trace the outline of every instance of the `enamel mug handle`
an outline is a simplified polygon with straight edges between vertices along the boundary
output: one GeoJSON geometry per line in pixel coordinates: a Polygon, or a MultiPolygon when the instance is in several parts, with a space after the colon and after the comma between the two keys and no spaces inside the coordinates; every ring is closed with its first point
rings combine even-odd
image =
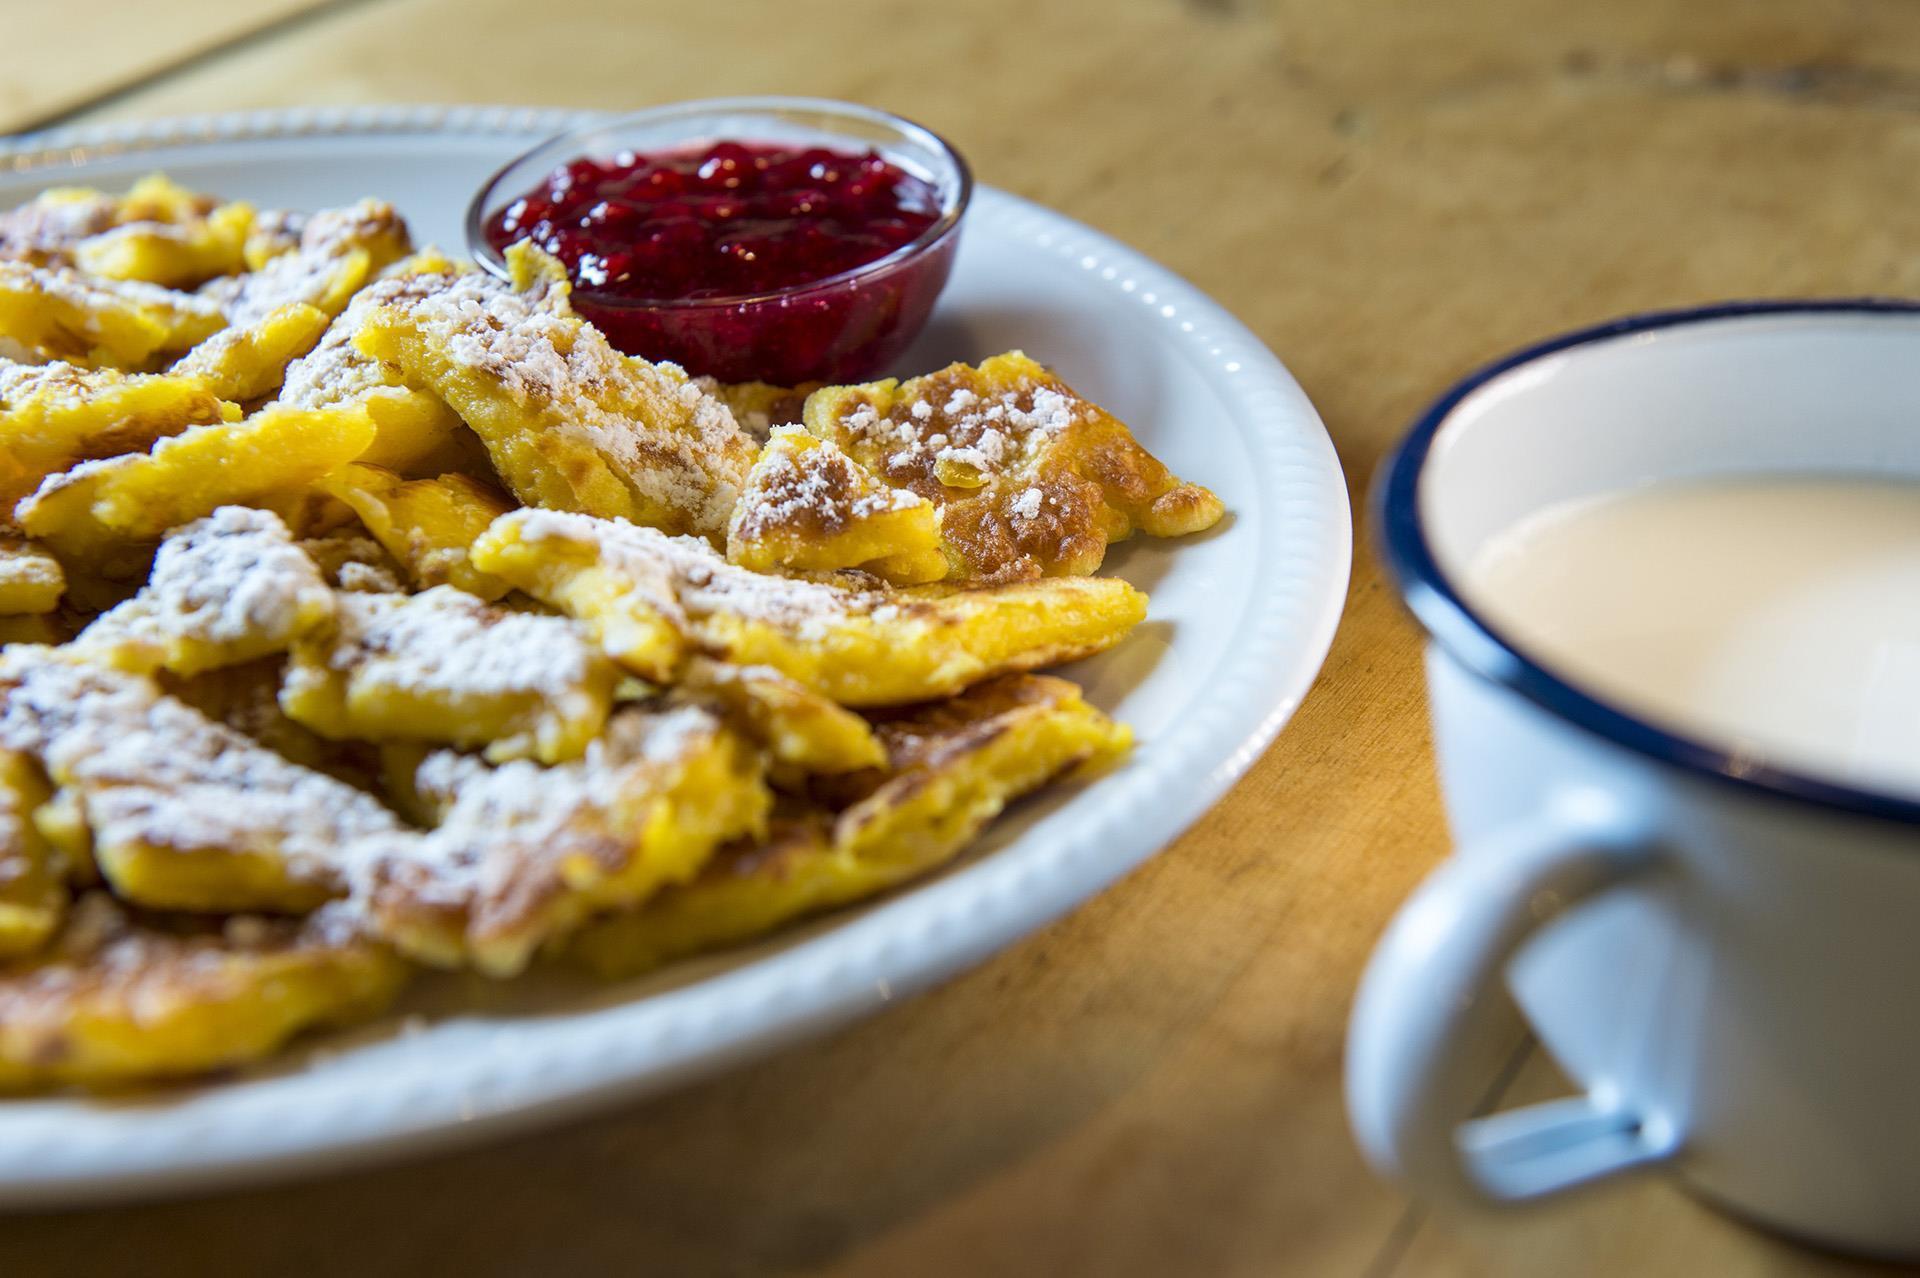
{"type": "Polygon", "coordinates": [[[1546,812],[1439,866],[1400,910],[1370,960],[1350,1023],[1346,1068],[1348,1112],[1360,1144],[1374,1166],[1429,1199],[1480,1205],[1521,1202],[1670,1158],[1680,1145],[1677,1134],[1631,1109],[1630,1102],[1577,1096],[1471,1120],[1514,1042],[1518,1016],[1505,985],[1504,970],[1520,947],[1564,909],[1648,871],[1656,861],[1647,843],[1616,818],[1609,803],[1595,794],[1565,795],[1546,812]]]}

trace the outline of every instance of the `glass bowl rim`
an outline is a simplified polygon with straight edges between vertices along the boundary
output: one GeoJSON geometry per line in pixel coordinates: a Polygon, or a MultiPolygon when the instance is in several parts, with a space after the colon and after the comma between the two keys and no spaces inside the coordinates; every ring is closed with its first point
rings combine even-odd
{"type": "Polygon", "coordinates": [[[741,307],[791,299],[846,286],[868,277],[891,273],[932,250],[956,233],[971,203],[974,181],[970,167],[960,151],[934,130],[899,115],[867,105],[833,99],[798,96],[760,95],[684,100],[578,124],[545,137],[501,165],[479,187],[469,203],[465,223],[469,252],[484,270],[503,279],[508,275],[504,254],[490,243],[483,231],[487,205],[506,175],[538,152],[572,138],[685,116],[806,111],[884,125],[928,148],[951,165],[956,181],[951,201],[944,199],[941,217],[912,240],[871,261],[830,275],[762,293],[706,298],[626,298],[574,285],[572,298],[595,309],[657,312],[741,307]]]}

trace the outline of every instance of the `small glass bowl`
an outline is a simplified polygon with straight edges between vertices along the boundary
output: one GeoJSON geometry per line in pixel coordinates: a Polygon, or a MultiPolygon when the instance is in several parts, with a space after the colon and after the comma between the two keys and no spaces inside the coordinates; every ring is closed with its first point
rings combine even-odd
{"type": "Polygon", "coordinates": [[[961,156],[934,132],[889,113],[856,104],[796,97],[743,97],[672,104],[562,133],[523,153],[488,179],[470,204],[466,224],[470,251],[487,271],[505,277],[505,260],[484,233],[494,214],[574,158],[678,150],[724,141],[873,151],[933,186],[942,200],[940,218],[917,238],[873,262],[821,279],[763,294],[722,298],[641,300],[609,295],[576,284],[571,297],[576,310],[628,354],[678,363],[690,372],[733,382],[758,380],[789,386],[810,381],[862,381],[883,371],[919,333],[949,277],[972,187],[971,173],[961,156]]]}

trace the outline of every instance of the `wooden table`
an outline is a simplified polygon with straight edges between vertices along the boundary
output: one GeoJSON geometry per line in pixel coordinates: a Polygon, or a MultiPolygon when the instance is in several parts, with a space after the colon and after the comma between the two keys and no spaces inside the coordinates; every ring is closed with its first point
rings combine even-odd
{"type": "MultiPolygon", "coordinates": [[[[988,0],[931,7],[895,0],[624,3],[620,0],[391,0],[127,6],[85,18],[86,48],[54,34],[66,10],[39,0],[0,0],[0,128],[295,103],[503,101],[616,109],[724,92],[798,92],[862,99],[930,122],[966,149],[983,179],[1038,199],[1141,247],[1223,301],[1280,352],[1324,412],[1358,500],[1377,461],[1425,400],[1470,366],[1528,339],[1625,311],[1732,296],[1920,292],[1910,206],[1920,143],[1920,9],[1899,0],[1620,0],[1347,0],[988,0]]],[[[1429,1215],[1363,1169],[1343,1123],[1339,1063],[1348,1000],[1368,949],[1396,903],[1444,850],[1413,631],[1380,577],[1363,529],[1345,623],[1317,689],[1278,743],[1227,800],[1165,854],[1090,905],[961,979],[840,1035],[668,1098],[542,1136],[435,1161],[213,1199],[0,1222],[0,1271],[11,1274],[420,1273],[1776,1274],[1852,1269],[1738,1229],[1656,1181],[1497,1220],[1429,1215]]],[[[1553,1091],[1551,1070],[1518,1041],[1503,1100],[1553,1091]]]]}

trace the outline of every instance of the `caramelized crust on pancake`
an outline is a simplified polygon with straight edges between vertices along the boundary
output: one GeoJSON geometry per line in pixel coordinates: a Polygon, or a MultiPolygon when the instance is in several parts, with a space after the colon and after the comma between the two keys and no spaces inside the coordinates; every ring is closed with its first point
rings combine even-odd
{"type": "Polygon", "coordinates": [[[523,760],[492,769],[470,757],[438,752],[421,763],[415,784],[426,804],[445,811],[435,830],[375,849],[369,861],[366,902],[373,929],[413,957],[442,966],[468,963],[495,976],[521,970],[541,943],[568,932],[593,910],[639,902],[663,886],[691,879],[719,843],[763,830],[769,799],[754,752],[704,710],[687,707],[661,712],[625,709],[579,762],[544,769],[523,760]]]}
{"type": "Polygon", "coordinates": [[[955,579],[994,581],[1095,572],[1108,546],[1138,528],[1156,536],[1177,536],[1211,527],[1224,508],[1209,490],[1180,481],[1134,440],[1124,425],[1019,351],[985,360],[977,369],[961,364],[913,380],[821,389],[808,398],[805,424],[815,435],[832,440],[885,481],[916,493],[941,507],[943,537],[955,579]]]}
{"type": "Polygon", "coordinates": [[[753,458],[753,444],[719,401],[705,394],[676,367],[631,358],[616,351],[599,331],[571,314],[563,271],[535,264],[526,245],[516,245],[510,256],[523,280],[519,290],[483,274],[431,277],[442,286],[424,296],[400,296],[375,309],[354,341],[360,352],[395,365],[408,382],[434,390],[480,435],[500,476],[523,503],[612,517],[718,539],[723,533],[753,458]]]}
{"type": "Polygon", "coordinates": [[[264,1058],[305,1028],[361,1022],[382,1012],[405,981],[407,968],[382,947],[367,943],[327,912],[300,923],[237,917],[216,928],[136,922],[106,896],[95,892],[77,903],[56,944],[44,953],[0,968],[0,1090],[17,1091],[63,1086],[110,1089],[149,1080],[192,1076],[264,1058]]]}
{"type": "Polygon", "coordinates": [[[496,760],[530,756],[551,763],[581,756],[607,719],[616,673],[612,663],[593,648],[583,630],[569,619],[513,612],[495,607],[449,585],[411,596],[341,593],[335,596],[335,625],[295,641],[280,702],[289,716],[327,737],[371,741],[414,740],[485,749],[496,760]]]}
{"type": "Polygon", "coordinates": [[[776,429],[755,463],[727,530],[727,558],[755,571],[825,571],[859,567],[898,585],[941,580],[947,572],[935,506],[908,490],[886,487],[831,442],[814,437],[798,426],[776,429]]]}
{"type": "Polygon", "coordinates": [[[838,812],[803,808],[787,812],[766,841],[742,841],[722,851],[696,881],[661,894],[637,910],[606,916],[581,930],[567,946],[570,954],[606,975],[632,975],[674,958],[752,938],[797,917],[857,901],[924,874],[949,860],[1011,801],[1067,771],[1105,765],[1126,752],[1131,735],[1082,700],[1076,687],[1062,680],[1032,676],[1012,676],[975,687],[953,700],[891,716],[875,726],[889,753],[886,766],[855,781],[858,800],[838,812]]]}
{"type": "Polygon", "coordinates": [[[738,664],[769,666],[847,706],[893,705],[948,695],[995,674],[1036,668],[1090,655],[1119,641],[1145,614],[1145,596],[1115,579],[1061,579],[969,589],[934,586],[891,591],[862,573],[809,581],[754,573],[728,563],[703,542],[625,523],[543,510],[519,510],[502,517],[472,548],[476,564],[591,625],[608,652],[647,678],[678,653],[696,647],[738,664]],[[643,636],[642,662],[634,662],[635,636],[643,636]]]}

